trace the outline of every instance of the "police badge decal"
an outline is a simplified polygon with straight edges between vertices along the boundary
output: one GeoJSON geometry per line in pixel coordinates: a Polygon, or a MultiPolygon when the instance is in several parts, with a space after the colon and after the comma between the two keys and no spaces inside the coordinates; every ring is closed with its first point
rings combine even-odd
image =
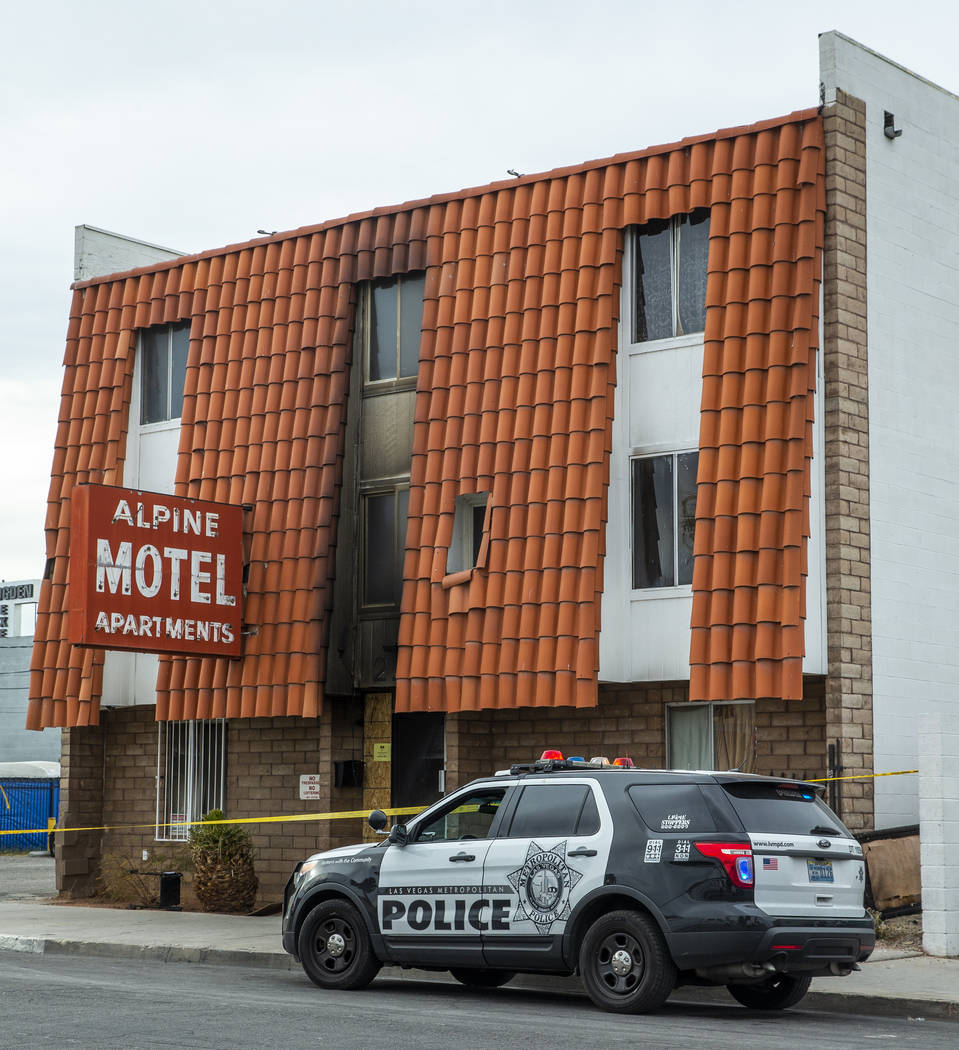
{"type": "Polygon", "coordinates": [[[519,904],[513,917],[512,922],[532,921],[540,933],[549,933],[552,923],[566,920],[571,912],[569,901],[570,892],[582,878],[582,873],[569,867],[565,860],[566,840],[547,851],[534,841],[530,843],[523,866],[508,875],[509,882],[519,895],[519,904]]]}

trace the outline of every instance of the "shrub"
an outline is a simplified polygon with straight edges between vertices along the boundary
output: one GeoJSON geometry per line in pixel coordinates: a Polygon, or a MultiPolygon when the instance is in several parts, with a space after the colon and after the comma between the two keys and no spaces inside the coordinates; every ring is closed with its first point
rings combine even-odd
{"type": "MultiPolygon", "coordinates": [[[[254,850],[251,837],[247,831],[236,825],[226,824],[202,824],[191,827],[189,841],[194,870],[193,889],[204,910],[222,912],[249,912],[253,908],[258,887],[258,880],[254,868],[254,850]]],[[[202,821],[223,821],[225,817],[222,810],[215,809],[202,816],[202,821]]]]}

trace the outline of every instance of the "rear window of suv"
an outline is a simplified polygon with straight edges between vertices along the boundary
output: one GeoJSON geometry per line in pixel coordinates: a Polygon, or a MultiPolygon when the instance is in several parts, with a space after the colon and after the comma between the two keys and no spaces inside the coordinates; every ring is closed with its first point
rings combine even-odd
{"type": "Polygon", "coordinates": [[[722,785],[747,831],[794,835],[829,834],[852,837],[836,816],[820,799],[815,791],[803,789],[794,785],[761,783],[727,783],[722,785]]]}

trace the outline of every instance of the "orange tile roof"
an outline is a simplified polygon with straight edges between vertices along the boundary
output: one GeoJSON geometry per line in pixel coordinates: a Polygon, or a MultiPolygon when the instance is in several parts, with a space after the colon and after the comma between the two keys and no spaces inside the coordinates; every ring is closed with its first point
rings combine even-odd
{"type": "Polygon", "coordinates": [[[368,278],[427,269],[397,681],[397,710],[460,710],[517,706],[594,705],[596,686],[623,227],[708,205],[712,213],[691,671],[694,697],[802,694],[798,685],[811,414],[823,200],[822,126],[814,110],[757,125],[374,212],[75,285],[47,519],[51,578],[44,582],[34,650],[28,725],[83,725],[97,722],[103,656],[70,648],[65,623],[70,493],[78,482],[121,483],[137,327],[192,319],[176,489],[179,495],[249,504],[249,636],[242,661],[161,657],[158,684],[158,719],[321,713],[355,286],[368,278]],[[443,578],[456,494],[491,490],[491,527],[485,568],[462,578],[443,578]]]}

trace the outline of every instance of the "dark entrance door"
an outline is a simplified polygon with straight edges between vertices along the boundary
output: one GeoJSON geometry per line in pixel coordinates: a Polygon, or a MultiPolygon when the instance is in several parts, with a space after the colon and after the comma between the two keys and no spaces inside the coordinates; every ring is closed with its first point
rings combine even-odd
{"type": "Polygon", "coordinates": [[[427,805],[441,797],[441,773],[445,764],[445,715],[441,713],[409,713],[394,715],[392,726],[392,805],[396,807],[427,805]]]}

